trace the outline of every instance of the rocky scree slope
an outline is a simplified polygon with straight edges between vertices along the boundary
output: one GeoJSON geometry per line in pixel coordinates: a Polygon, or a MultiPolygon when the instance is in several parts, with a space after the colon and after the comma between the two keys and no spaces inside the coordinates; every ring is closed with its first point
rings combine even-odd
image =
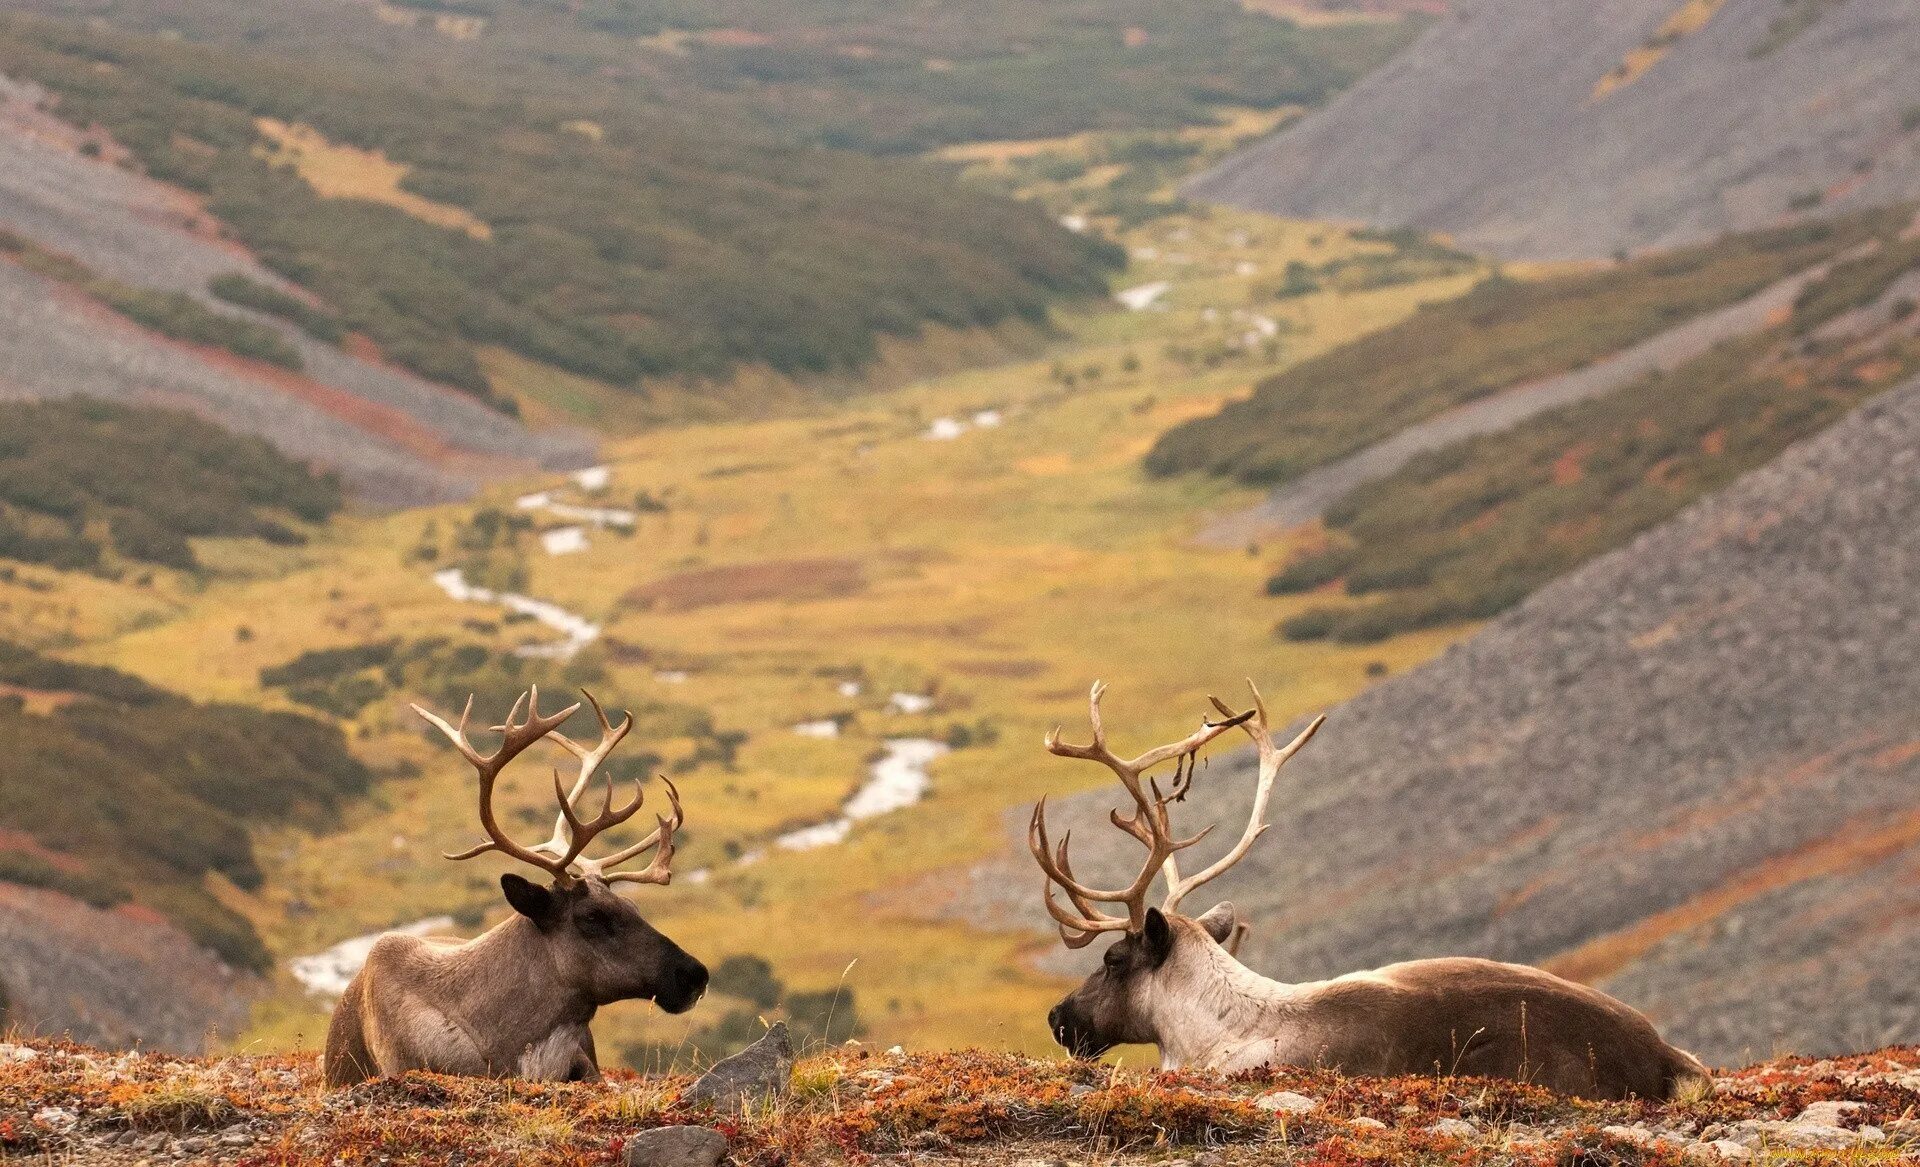
{"type": "Polygon", "coordinates": [[[1451,232],[1465,246],[1509,257],[1589,257],[1701,239],[1723,231],[1774,223],[1789,215],[1895,202],[1920,191],[1920,11],[1908,0],[1475,0],[1440,19],[1415,46],[1309,118],[1195,178],[1187,193],[1204,199],[1295,216],[1346,219],[1451,232]]]}
{"type": "MultiPolygon", "coordinates": [[[[1673,1040],[1720,1065],[1778,1051],[1821,1053],[1920,1038],[1920,719],[1920,381],[1906,383],[1631,544],[1548,586],[1440,658],[1331,711],[1327,726],[1282,776],[1268,831],[1247,860],[1208,890],[1237,904],[1254,927],[1241,957],[1263,974],[1300,981],[1410,958],[1456,954],[1538,963],[1608,990],[1653,1015],[1673,1040]]],[[[974,872],[969,913],[988,905],[1037,929],[1045,926],[1020,812],[1009,815],[1005,855],[974,872]]],[[[1137,845],[1101,823],[1118,792],[1100,789],[1061,802],[1055,832],[1075,825],[1076,865],[1096,883],[1138,863],[1137,845]]],[[[1188,829],[1216,820],[1235,838],[1252,790],[1243,756],[1204,769],[1179,817],[1188,829]]],[[[1124,734],[1125,695],[1108,698],[1108,722],[1124,734]]]]}

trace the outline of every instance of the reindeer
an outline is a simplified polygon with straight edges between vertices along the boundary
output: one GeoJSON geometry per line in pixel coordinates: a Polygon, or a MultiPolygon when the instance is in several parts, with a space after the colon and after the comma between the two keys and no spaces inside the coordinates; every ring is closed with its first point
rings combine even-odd
{"type": "Polygon", "coordinates": [[[597,835],[632,818],[643,804],[643,791],[616,810],[611,776],[599,814],[583,822],[575,807],[606,758],[633,727],[630,714],[615,728],[592,695],[582,691],[600,721],[601,741],[589,750],[559,731],[580,704],[543,717],[536,686],[516,701],[504,724],[493,728],[504,737],[495,753],[482,756],[465,736],[473,699],[455,726],[418,705],[411,707],[446,736],[479,774],[479,819],[489,840],[446,858],[459,861],[496,851],[539,869],[552,878],[547,888],[509,872],[500,881],[514,916],[470,942],[389,934],[378,941],[332,1014],[325,1049],[325,1079],[335,1087],[415,1069],[462,1075],[591,1081],[600,1077],[590,1023],[599,1007],[628,999],[653,999],[666,1013],[684,1013],[703,995],[709,977],[705,966],[651,926],[612,886],[620,883],[669,884],[675,834],[684,820],[677,790],[664,778],[671,810],[644,839],[599,860],[581,854],[597,835]],[[569,792],[556,768],[553,780],[559,811],[551,838],[529,848],[510,839],[495,819],[492,796],[498,775],[514,758],[540,739],[548,737],[579,759],[579,773],[569,792]],[[643,871],[611,870],[651,849],[654,856],[643,871]]]}
{"type": "Polygon", "coordinates": [[[1318,717],[1284,748],[1276,748],[1257,688],[1252,711],[1238,714],[1211,698],[1222,717],[1181,740],[1125,761],[1109,749],[1101,717],[1102,684],[1095,683],[1090,696],[1093,741],[1085,747],[1063,743],[1057,726],[1045,739],[1051,754],[1103,764],[1117,776],[1134,803],[1132,815],[1110,812],[1111,823],[1147,847],[1146,863],[1129,886],[1107,891],[1079,882],[1068,857],[1069,833],[1054,847],[1048,838],[1043,798],[1032,814],[1028,843],[1044,874],[1043,899],[1068,949],[1082,949],[1104,933],[1124,934],[1105,952],[1102,966],[1048,1013],[1055,1039],[1076,1057],[1095,1057],[1123,1042],[1156,1044],[1165,1069],[1191,1067],[1227,1073],[1278,1065],[1323,1067],[1354,1075],[1455,1074],[1516,1079],[1596,1099],[1699,1097],[1711,1090],[1711,1076],[1696,1058],[1666,1043],[1644,1015],[1604,993],[1531,967],[1467,958],[1416,960],[1318,982],[1288,984],[1261,977],[1235,958],[1247,928],[1229,902],[1193,919],[1177,913],[1185,897],[1239,863],[1262,832],[1276,774],[1325,722],[1318,717]],[[1206,868],[1183,878],[1177,857],[1213,829],[1179,840],[1171,828],[1167,807],[1189,792],[1199,749],[1237,725],[1251,737],[1258,750],[1258,777],[1248,826],[1227,854],[1206,868]],[[1177,763],[1167,794],[1145,772],[1169,760],[1177,763]],[[1169,889],[1159,908],[1147,907],[1147,895],[1157,875],[1169,889]],[[1111,915],[1098,904],[1123,905],[1126,915],[1111,915]],[[1070,908],[1055,901],[1054,886],[1065,892],[1070,908]]]}

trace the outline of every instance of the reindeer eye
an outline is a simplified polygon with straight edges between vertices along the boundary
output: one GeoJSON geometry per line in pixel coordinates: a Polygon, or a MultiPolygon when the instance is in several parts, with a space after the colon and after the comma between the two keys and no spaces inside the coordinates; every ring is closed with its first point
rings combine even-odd
{"type": "Polygon", "coordinates": [[[1116,948],[1108,950],[1104,957],[1104,964],[1107,969],[1114,970],[1120,969],[1125,963],[1125,957],[1116,948]]]}
{"type": "Polygon", "coordinates": [[[611,922],[603,915],[596,912],[579,916],[576,921],[576,928],[583,937],[592,940],[604,939],[612,934],[611,922]]]}

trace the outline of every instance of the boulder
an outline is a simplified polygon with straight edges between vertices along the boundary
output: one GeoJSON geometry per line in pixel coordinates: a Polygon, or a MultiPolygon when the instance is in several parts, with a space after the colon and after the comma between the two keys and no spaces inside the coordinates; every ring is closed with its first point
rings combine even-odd
{"type": "Polygon", "coordinates": [[[717,1063],[691,1087],[687,1100],[693,1104],[728,1113],[740,1113],[786,1095],[790,1085],[794,1056],[787,1026],[781,1021],[773,1025],[765,1036],[749,1047],[717,1063]]]}
{"type": "Polygon", "coordinates": [[[695,1126],[670,1126],[641,1131],[627,1139],[624,1152],[625,1167],[716,1167],[727,1156],[728,1146],[726,1138],[716,1130],[695,1126]]]}

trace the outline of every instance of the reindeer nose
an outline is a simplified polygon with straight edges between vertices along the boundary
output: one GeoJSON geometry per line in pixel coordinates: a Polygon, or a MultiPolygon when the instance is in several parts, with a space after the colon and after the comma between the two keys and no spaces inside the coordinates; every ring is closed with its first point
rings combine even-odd
{"type": "Polygon", "coordinates": [[[1070,1045],[1064,1021],[1062,1016],[1063,1010],[1063,1005],[1056,1005],[1049,1011],[1048,1022],[1051,1032],[1057,1043],[1064,1047],[1070,1045]]]}

